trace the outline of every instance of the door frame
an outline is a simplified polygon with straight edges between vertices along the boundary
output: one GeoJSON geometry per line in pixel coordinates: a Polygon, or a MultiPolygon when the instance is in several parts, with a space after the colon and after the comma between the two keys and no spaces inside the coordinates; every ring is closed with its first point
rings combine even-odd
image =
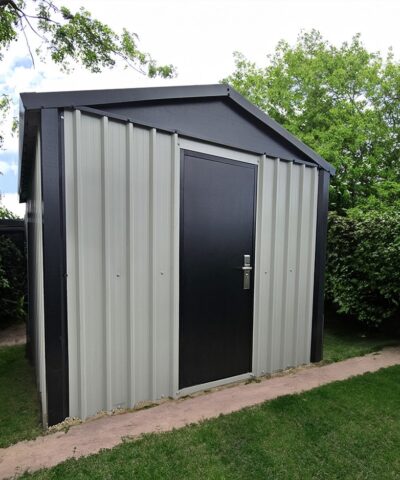
{"type": "MultiPolygon", "coordinates": [[[[257,227],[259,216],[260,197],[258,193],[260,185],[260,165],[265,155],[260,156],[243,151],[235,150],[185,138],[177,137],[177,144],[179,155],[176,155],[175,180],[178,184],[175,189],[175,218],[180,218],[181,172],[181,159],[187,150],[202,155],[210,155],[240,162],[253,164],[258,166],[256,186],[256,203],[254,219],[255,224],[254,235],[254,255],[253,266],[254,270],[253,281],[253,312],[252,355],[252,371],[244,374],[179,389],[179,322],[180,318],[179,307],[179,287],[180,283],[179,274],[180,267],[179,262],[180,245],[177,246],[177,259],[178,265],[174,264],[177,271],[178,308],[174,320],[175,324],[174,333],[175,358],[174,365],[174,390],[176,398],[194,393],[200,391],[232,383],[243,381],[253,377],[256,369],[257,351],[257,343],[255,340],[259,330],[259,318],[257,314],[258,268],[258,231],[257,227]]],[[[177,235],[179,242],[180,236],[180,222],[178,222],[179,233],[177,235]]]]}

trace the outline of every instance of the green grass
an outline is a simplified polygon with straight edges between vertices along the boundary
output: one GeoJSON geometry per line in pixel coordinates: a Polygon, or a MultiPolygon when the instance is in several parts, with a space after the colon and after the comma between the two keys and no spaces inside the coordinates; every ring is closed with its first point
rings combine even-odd
{"type": "Polygon", "coordinates": [[[33,370],[29,365],[25,357],[25,346],[0,347],[0,354],[0,449],[22,440],[34,438],[42,432],[39,421],[39,405],[33,370]]]}
{"type": "MultiPolygon", "coordinates": [[[[0,449],[22,440],[31,439],[43,433],[39,418],[39,405],[33,370],[27,363],[24,352],[25,346],[0,347],[0,449]]],[[[324,360],[328,362],[339,361],[351,357],[376,351],[387,345],[398,343],[399,341],[381,334],[361,331],[343,322],[328,323],[325,331],[324,350],[324,360]]]]}
{"type": "Polygon", "coordinates": [[[324,343],[323,358],[325,362],[337,362],[351,357],[360,356],[381,350],[384,346],[397,345],[400,343],[399,339],[394,338],[379,332],[364,329],[357,324],[343,321],[329,322],[325,327],[324,336],[324,343]]]}
{"type": "Polygon", "coordinates": [[[376,372],[327,385],[302,394],[283,397],[252,408],[169,433],[148,435],[137,441],[127,442],[111,450],[77,460],[69,460],[51,469],[26,475],[22,478],[49,479],[138,479],[142,480],[169,479],[238,479],[311,480],[322,479],[333,480],[400,479],[400,365],[376,372]]]}

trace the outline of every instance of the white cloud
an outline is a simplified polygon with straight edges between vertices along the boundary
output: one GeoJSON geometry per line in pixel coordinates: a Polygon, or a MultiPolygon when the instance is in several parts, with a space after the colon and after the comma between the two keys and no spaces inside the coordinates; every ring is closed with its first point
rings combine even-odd
{"type": "Polygon", "coordinates": [[[13,161],[12,162],[8,162],[1,160],[0,161],[0,174],[1,172],[4,176],[5,175],[10,172],[17,176],[18,173],[18,166],[17,162],[13,161]]]}
{"type": "MultiPolygon", "coordinates": [[[[234,66],[232,52],[238,50],[261,66],[267,63],[267,55],[273,53],[277,42],[283,38],[293,43],[301,29],[317,28],[327,40],[337,45],[350,38],[359,31],[367,48],[372,51],[380,50],[384,55],[392,45],[398,58],[400,4],[398,0],[191,0],[113,0],[111,10],[109,0],[63,0],[63,4],[76,11],[82,4],[96,17],[118,30],[125,26],[139,34],[140,48],[151,53],[153,57],[161,63],[172,63],[178,68],[178,77],[172,80],[148,79],[129,69],[118,68],[98,74],[92,74],[79,67],[70,75],[65,74],[51,61],[44,63],[36,62],[36,69],[29,68],[29,55],[24,38],[12,44],[1,62],[0,92],[9,92],[15,100],[14,115],[18,113],[18,96],[21,91],[46,91],[133,87],[163,85],[216,83],[233,72],[234,66]]],[[[18,139],[7,131],[4,148],[18,150],[18,139]]],[[[40,44],[40,40],[30,31],[29,35],[33,52],[40,44]]],[[[10,117],[6,124],[8,130],[11,123],[10,117]]]]}
{"type": "Polygon", "coordinates": [[[16,193],[6,193],[1,195],[0,201],[0,205],[4,206],[5,207],[12,212],[22,218],[24,217],[25,213],[25,204],[23,204],[19,203],[19,195],[16,193]]]}

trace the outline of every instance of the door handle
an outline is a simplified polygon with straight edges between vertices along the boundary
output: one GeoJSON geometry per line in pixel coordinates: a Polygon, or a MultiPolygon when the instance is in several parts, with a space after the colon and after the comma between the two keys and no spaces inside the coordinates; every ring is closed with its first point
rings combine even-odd
{"type": "Polygon", "coordinates": [[[251,256],[245,253],[244,258],[244,265],[242,266],[243,274],[243,289],[245,290],[249,290],[250,288],[250,273],[252,269],[251,262],[251,256]]]}

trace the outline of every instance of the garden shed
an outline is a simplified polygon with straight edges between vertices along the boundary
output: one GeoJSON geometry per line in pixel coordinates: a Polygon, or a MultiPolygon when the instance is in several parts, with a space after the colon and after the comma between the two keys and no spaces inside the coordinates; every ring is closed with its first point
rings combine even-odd
{"type": "Polygon", "coordinates": [[[33,347],[44,424],[52,425],[70,417],[88,418],[100,411],[129,408],[168,397],[175,397],[322,359],[323,294],[329,178],[335,171],[326,161],[226,84],[196,86],[103,90],[21,94],[20,149],[20,202],[27,202],[27,234],[29,261],[29,329],[33,347]]]}

